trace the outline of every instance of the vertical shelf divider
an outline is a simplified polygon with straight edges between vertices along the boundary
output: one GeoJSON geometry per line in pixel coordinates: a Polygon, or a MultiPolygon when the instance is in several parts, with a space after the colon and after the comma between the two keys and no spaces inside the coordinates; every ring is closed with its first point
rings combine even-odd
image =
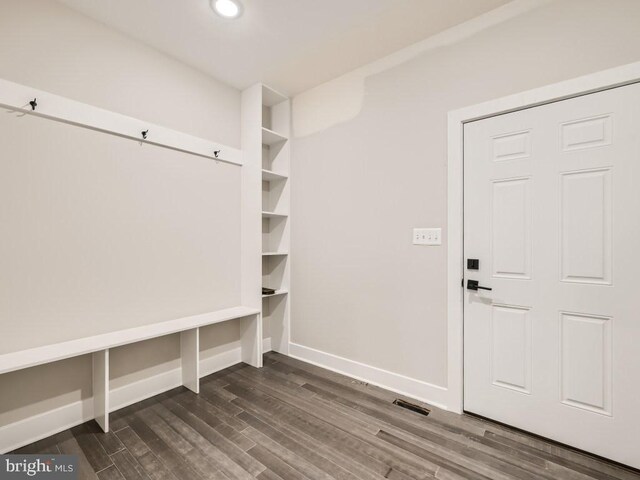
{"type": "Polygon", "coordinates": [[[185,387],[199,395],[200,366],[199,353],[200,350],[199,345],[199,328],[194,328],[180,333],[181,355],[182,383],[185,387]]]}
{"type": "Polygon", "coordinates": [[[105,349],[92,354],[93,372],[93,396],[94,416],[95,420],[105,433],[109,432],[109,413],[110,409],[109,402],[109,349],[105,349]]]}
{"type": "Polygon", "coordinates": [[[262,346],[262,342],[263,332],[261,319],[261,315],[254,315],[240,319],[240,332],[241,358],[243,362],[254,367],[259,368],[263,367],[262,346]]]}
{"type": "MultiPolygon", "coordinates": [[[[243,153],[242,184],[241,245],[241,304],[258,310],[262,309],[261,292],[261,263],[262,207],[261,194],[262,172],[261,158],[262,144],[262,111],[260,107],[262,96],[262,85],[257,84],[242,92],[241,101],[241,144],[243,153]]],[[[240,320],[240,340],[242,361],[257,368],[262,367],[262,315],[258,314],[240,320]]]]}

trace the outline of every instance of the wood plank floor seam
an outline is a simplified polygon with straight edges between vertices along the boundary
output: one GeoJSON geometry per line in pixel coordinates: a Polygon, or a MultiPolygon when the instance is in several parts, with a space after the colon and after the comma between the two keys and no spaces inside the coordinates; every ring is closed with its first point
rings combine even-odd
{"type": "Polygon", "coordinates": [[[413,399],[280,354],[265,354],[263,370],[239,364],[201,379],[201,395],[181,387],[121,409],[111,415],[112,432],[104,434],[93,420],[16,450],[18,454],[43,453],[78,455],[79,480],[429,480],[640,480],[640,473],[504,426],[466,415],[456,415],[430,405],[420,404],[432,411],[427,417],[392,404],[397,397],[415,403],[413,399]]]}

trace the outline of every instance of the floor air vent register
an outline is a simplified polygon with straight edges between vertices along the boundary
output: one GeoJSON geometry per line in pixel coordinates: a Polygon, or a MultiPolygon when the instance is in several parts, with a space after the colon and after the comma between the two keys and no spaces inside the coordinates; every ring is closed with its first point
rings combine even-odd
{"type": "Polygon", "coordinates": [[[401,399],[397,399],[393,401],[393,404],[426,416],[430,415],[430,410],[419,405],[411,403],[401,399]]]}

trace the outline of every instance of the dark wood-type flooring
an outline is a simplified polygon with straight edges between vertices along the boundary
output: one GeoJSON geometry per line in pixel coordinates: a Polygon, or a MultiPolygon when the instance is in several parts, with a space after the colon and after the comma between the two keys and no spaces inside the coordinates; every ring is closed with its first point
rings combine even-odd
{"type": "Polygon", "coordinates": [[[265,355],[265,368],[259,370],[243,365],[235,366],[202,379],[200,397],[182,387],[113,413],[110,433],[103,434],[92,421],[20,449],[17,453],[58,453],[79,455],[81,480],[156,480],[247,479],[274,480],[307,479],[403,480],[412,479],[532,479],[616,480],[640,479],[640,474],[571,450],[471,416],[460,416],[436,409],[427,417],[392,404],[396,394],[275,353],[265,355]]]}

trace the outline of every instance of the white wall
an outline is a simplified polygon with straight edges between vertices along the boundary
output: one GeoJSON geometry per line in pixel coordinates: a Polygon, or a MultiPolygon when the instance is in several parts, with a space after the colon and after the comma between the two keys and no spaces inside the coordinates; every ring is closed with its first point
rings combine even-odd
{"type": "MultiPolygon", "coordinates": [[[[240,147],[240,92],[145,46],[132,40],[51,0],[1,0],[0,5],[0,77],[161,125],[235,147],[240,147]]],[[[0,376],[0,436],[7,425],[53,409],[74,405],[91,397],[91,357],[81,357],[0,376]]],[[[114,350],[112,357],[112,387],[118,388],[152,376],[166,374],[179,366],[179,340],[174,336],[114,350]]],[[[203,331],[202,343],[208,354],[230,352],[236,347],[240,335],[236,323],[216,325],[203,331]]],[[[0,317],[0,330],[4,330],[3,323],[9,320],[0,317]]]]}
{"type": "Polygon", "coordinates": [[[443,227],[446,246],[447,111],[611,67],[640,60],[640,3],[636,0],[559,0],[550,2],[518,2],[489,15],[302,94],[293,100],[294,135],[292,169],[292,246],[293,250],[292,343],[446,388],[446,297],[446,247],[416,247],[411,245],[412,227],[443,227]],[[521,7],[537,6],[512,18],[507,18],[521,7]],[[473,33],[483,22],[493,26],[473,33]]]}
{"type": "Polygon", "coordinates": [[[5,234],[0,236],[0,319],[9,320],[0,339],[0,353],[6,353],[232,307],[240,305],[240,167],[169,149],[54,121],[31,115],[12,115],[0,108],[0,131],[3,135],[0,169],[0,223],[5,234]]]}
{"type": "Polygon", "coordinates": [[[84,16],[53,0],[1,0],[0,5],[0,77],[130,116],[239,148],[240,136],[240,95],[238,91],[149,47],[118,33],[84,16]]]}

